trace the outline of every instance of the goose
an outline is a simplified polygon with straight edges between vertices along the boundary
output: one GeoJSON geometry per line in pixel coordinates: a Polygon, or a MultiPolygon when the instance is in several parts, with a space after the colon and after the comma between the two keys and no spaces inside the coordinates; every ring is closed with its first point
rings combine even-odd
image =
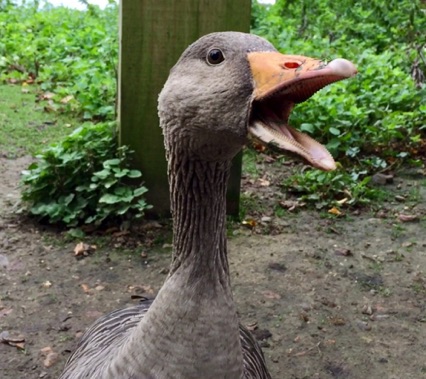
{"type": "Polygon", "coordinates": [[[288,124],[288,119],[293,106],[307,99],[326,85],[355,75],[356,67],[346,59],[336,59],[327,64],[319,60],[302,56],[280,54],[267,40],[254,35],[236,32],[221,32],[203,36],[187,48],[173,68],[159,96],[158,112],[164,139],[167,160],[173,220],[173,246],[172,261],[168,277],[154,300],[144,301],[135,306],[114,311],[99,319],[86,331],[73,354],[71,354],[59,379],[213,379],[270,378],[261,349],[249,331],[239,323],[231,289],[226,244],[226,185],[232,159],[247,142],[249,135],[265,143],[300,156],[311,165],[323,170],[335,169],[335,162],[325,147],[288,124]]]}

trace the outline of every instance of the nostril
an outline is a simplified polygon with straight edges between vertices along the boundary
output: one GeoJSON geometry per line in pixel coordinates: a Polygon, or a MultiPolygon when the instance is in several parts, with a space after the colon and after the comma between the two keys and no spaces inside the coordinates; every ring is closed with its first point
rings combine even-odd
{"type": "Polygon", "coordinates": [[[300,67],[301,65],[301,63],[296,61],[288,61],[290,62],[286,62],[283,64],[284,68],[289,69],[296,69],[300,67]]]}

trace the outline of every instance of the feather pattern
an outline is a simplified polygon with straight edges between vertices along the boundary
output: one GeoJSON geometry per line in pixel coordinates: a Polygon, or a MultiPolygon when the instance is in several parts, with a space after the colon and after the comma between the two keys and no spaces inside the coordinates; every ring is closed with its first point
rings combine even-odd
{"type": "MultiPolygon", "coordinates": [[[[98,362],[107,361],[112,347],[118,348],[125,341],[127,337],[144,317],[153,301],[152,299],[143,299],[141,303],[131,307],[116,310],[98,319],[83,335],[76,349],[68,359],[66,364],[66,368],[59,379],[70,379],[83,378],[80,376],[76,376],[75,373],[80,371],[76,369],[82,357],[87,364],[95,367],[98,362]]],[[[267,369],[263,353],[259,345],[253,336],[242,324],[239,325],[240,335],[240,340],[243,353],[244,371],[244,379],[272,379],[267,369]]]]}

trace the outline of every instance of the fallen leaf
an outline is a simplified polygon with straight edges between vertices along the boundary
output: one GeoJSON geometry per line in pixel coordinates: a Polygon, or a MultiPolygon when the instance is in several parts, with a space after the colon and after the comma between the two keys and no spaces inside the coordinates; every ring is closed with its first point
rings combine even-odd
{"type": "Polygon", "coordinates": [[[258,152],[261,153],[259,152],[264,152],[266,150],[266,146],[256,141],[253,141],[252,144],[253,148],[258,152]]]}
{"type": "Polygon", "coordinates": [[[96,245],[91,245],[81,242],[77,244],[74,249],[74,254],[76,257],[83,256],[88,256],[90,252],[96,251],[97,247],[96,245]]]}
{"type": "Polygon", "coordinates": [[[47,368],[48,368],[54,365],[57,361],[59,357],[58,353],[54,352],[52,348],[50,347],[46,347],[40,350],[40,351],[43,357],[45,357],[45,359],[43,361],[43,365],[47,368]]]}
{"type": "Polygon", "coordinates": [[[282,297],[279,294],[269,290],[265,290],[267,291],[263,291],[262,293],[264,296],[265,297],[269,299],[279,299],[282,297]]]}
{"type": "Polygon", "coordinates": [[[286,209],[290,212],[305,205],[306,204],[298,201],[288,200],[283,201],[279,202],[279,204],[282,208],[286,209]]]}
{"type": "Polygon", "coordinates": [[[73,95],[70,95],[66,96],[59,101],[63,104],[66,104],[74,98],[73,95]]]}
{"type": "Polygon", "coordinates": [[[80,285],[84,292],[84,293],[88,294],[90,292],[90,288],[86,283],[85,285],[84,283],[80,285]]]}
{"type": "Polygon", "coordinates": [[[4,331],[0,333],[0,342],[4,343],[10,346],[16,347],[21,350],[25,350],[25,338],[23,335],[19,335],[15,337],[10,335],[8,331],[4,331]]]}
{"type": "Polygon", "coordinates": [[[242,225],[252,229],[257,225],[257,222],[253,219],[247,219],[242,221],[242,225]]]}
{"type": "Polygon", "coordinates": [[[262,178],[259,178],[258,181],[260,185],[261,186],[265,187],[269,187],[270,185],[270,181],[266,179],[262,178]]]}
{"type": "Polygon", "coordinates": [[[53,98],[54,97],[54,93],[50,92],[46,92],[39,95],[39,100],[49,100],[53,98]]]}
{"type": "Polygon", "coordinates": [[[398,219],[402,222],[407,222],[416,221],[418,220],[418,216],[416,215],[399,214],[398,217],[398,219]]]}
{"type": "Polygon", "coordinates": [[[342,213],[338,208],[334,207],[332,207],[332,208],[328,210],[329,215],[330,214],[334,214],[332,215],[338,216],[342,215],[342,213]]]}

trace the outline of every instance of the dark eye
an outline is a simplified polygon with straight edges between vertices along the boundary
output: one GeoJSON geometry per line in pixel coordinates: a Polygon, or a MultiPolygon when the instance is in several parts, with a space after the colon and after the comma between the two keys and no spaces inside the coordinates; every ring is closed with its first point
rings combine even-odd
{"type": "Polygon", "coordinates": [[[213,49],[209,51],[207,55],[207,60],[209,64],[214,65],[220,64],[220,63],[224,61],[225,58],[221,50],[219,49],[213,49]]]}

